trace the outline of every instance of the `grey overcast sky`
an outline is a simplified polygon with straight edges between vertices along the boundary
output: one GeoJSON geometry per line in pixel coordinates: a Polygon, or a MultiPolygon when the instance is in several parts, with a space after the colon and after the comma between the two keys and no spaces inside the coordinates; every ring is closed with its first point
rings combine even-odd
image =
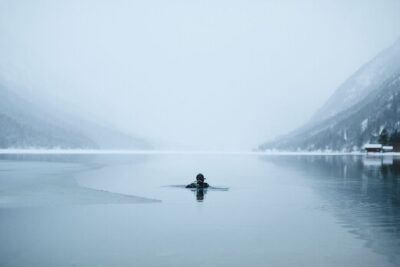
{"type": "Polygon", "coordinates": [[[166,149],[241,150],[250,149],[265,141],[294,129],[304,123],[321,106],[340,84],[363,64],[400,37],[400,0],[316,0],[238,1],[232,0],[166,1],[160,0],[138,1],[84,1],[72,1],[0,0],[0,82],[23,88],[40,97],[44,96],[56,103],[71,104],[81,110],[111,123],[118,129],[146,137],[160,147],[166,149]]]}

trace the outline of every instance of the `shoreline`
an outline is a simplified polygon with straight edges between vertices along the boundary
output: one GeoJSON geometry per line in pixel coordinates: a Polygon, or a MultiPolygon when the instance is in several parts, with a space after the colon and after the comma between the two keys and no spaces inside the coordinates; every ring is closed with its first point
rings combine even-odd
{"type": "Polygon", "coordinates": [[[289,152],[291,151],[214,151],[192,150],[119,150],[106,150],[84,149],[0,149],[0,155],[254,155],[289,156],[293,155],[316,156],[316,155],[343,156],[400,156],[400,152],[388,152],[384,153],[376,152],[378,153],[372,152],[368,153],[364,152],[331,152],[309,151],[289,152]]]}

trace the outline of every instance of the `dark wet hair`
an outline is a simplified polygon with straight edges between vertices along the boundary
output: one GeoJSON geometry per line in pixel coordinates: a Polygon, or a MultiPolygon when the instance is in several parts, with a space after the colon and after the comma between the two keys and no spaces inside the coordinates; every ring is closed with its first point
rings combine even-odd
{"type": "Polygon", "coordinates": [[[204,181],[205,179],[203,174],[199,173],[196,177],[196,180],[199,181],[204,181]]]}

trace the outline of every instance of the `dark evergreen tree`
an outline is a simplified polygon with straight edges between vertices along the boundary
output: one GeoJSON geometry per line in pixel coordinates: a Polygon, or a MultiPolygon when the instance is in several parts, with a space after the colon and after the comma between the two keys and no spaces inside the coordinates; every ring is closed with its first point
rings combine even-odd
{"type": "Polygon", "coordinates": [[[379,136],[378,142],[383,145],[387,145],[389,142],[389,132],[384,128],[381,132],[379,136]]]}
{"type": "Polygon", "coordinates": [[[394,147],[394,151],[400,151],[400,132],[397,130],[395,130],[390,136],[389,141],[389,145],[393,146],[394,147]]]}

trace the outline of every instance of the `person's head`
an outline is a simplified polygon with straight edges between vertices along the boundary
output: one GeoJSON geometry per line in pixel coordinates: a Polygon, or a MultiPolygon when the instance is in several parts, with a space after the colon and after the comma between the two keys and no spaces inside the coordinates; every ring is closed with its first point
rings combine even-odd
{"type": "Polygon", "coordinates": [[[205,179],[203,174],[199,173],[196,177],[197,182],[204,182],[205,179]]]}

